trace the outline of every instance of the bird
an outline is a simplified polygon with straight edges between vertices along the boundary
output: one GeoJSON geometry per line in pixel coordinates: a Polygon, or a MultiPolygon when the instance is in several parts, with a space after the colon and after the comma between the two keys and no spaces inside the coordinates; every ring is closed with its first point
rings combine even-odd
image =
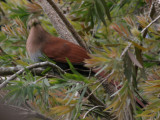
{"type": "MultiPolygon", "coordinates": [[[[86,59],[90,59],[90,57],[88,53],[85,49],[80,46],[68,41],[61,38],[55,37],[53,36],[44,29],[41,25],[40,21],[36,18],[30,20],[28,26],[30,30],[29,35],[27,40],[26,45],[27,52],[30,58],[35,62],[41,62],[43,57],[47,56],[50,59],[56,62],[56,64],[60,67],[65,70],[65,69],[68,70],[69,68],[69,66],[66,58],[70,59],[69,60],[76,69],[77,67],[79,71],[77,72],[83,73],[84,76],[84,71],[88,70],[88,68],[84,67],[84,62],[86,59]]],[[[145,106],[138,98],[135,98],[137,103],[142,107],[146,107],[145,106]]],[[[92,71],[92,75],[94,72],[94,74],[98,71],[92,71]]]]}
{"type": "Polygon", "coordinates": [[[40,21],[36,18],[29,20],[28,26],[30,30],[29,35],[27,40],[26,45],[27,52],[30,58],[35,62],[41,62],[43,57],[46,56],[50,59],[54,61],[59,66],[63,69],[66,70],[64,69],[68,70],[69,68],[69,66],[66,59],[70,59],[69,60],[73,65],[76,68],[81,72],[89,70],[88,68],[84,67],[84,60],[90,58],[86,50],[80,46],[68,41],[61,38],[55,37],[53,36],[44,29],[41,25],[40,21]]]}

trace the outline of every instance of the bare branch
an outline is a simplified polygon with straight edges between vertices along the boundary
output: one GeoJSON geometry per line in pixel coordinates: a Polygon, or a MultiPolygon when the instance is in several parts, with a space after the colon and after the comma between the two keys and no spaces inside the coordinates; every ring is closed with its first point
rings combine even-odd
{"type": "Polygon", "coordinates": [[[123,57],[126,52],[127,52],[130,47],[131,47],[132,43],[128,42],[128,45],[127,46],[123,51],[120,57],[121,59],[123,57]]]}
{"type": "Polygon", "coordinates": [[[48,0],[37,0],[38,4],[40,4],[40,5],[43,9],[44,13],[47,14],[47,15],[51,22],[54,27],[59,35],[60,35],[60,37],[64,39],[74,43],[77,44],[78,44],[77,42],[70,32],[67,28],[63,21],[62,20],[57,13],[47,1],[48,0]]]}
{"type": "Polygon", "coordinates": [[[47,0],[48,2],[54,9],[65,24],[68,29],[79,44],[81,46],[85,48],[86,48],[86,47],[82,39],[81,38],[70,23],[60,10],[56,4],[55,4],[53,0],[47,0]]]}
{"type": "Polygon", "coordinates": [[[55,4],[53,0],[38,0],[38,2],[41,6],[46,14],[47,14],[53,25],[59,34],[62,38],[72,42],[76,44],[77,44],[77,41],[79,45],[85,48],[86,48],[86,46],[84,42],[78,34],[73,27],[69,22],[65,16],[63,14],[56,4],[55,4]]]}
{"type": "MultiPolygon", "coordinates": [[[[12,75],[22,69],[24,68],[19,66],[17,67],[0,67],[0,76],[5,76],[12,75]]],[[[34,68],[30,71],[35,75],[41,76],[45,76],[41,74],[43,73],[42,72],[46,69],[42,68],[34,68]]],[[[52,74],[51,73],[51,75],[52,75],[52,74]]]]}
{"type": "Polygon", "coordinates": [[[145,27],[141,32],[141,34],[147,29],[155,22],[160,18],[160,15],[156,18],[145,27]]]}
{"type": "Polygon", "coordinates": [[[45,62],[35,63],[35,64],[28,66],[27,67],[20,70],[11,76],[5,81],[1,84],[0,85],[0,89],[2,89],[6,84],[7,86],[8,82],[16,78],[18,74],[19,75],[21,74],[26,70],[24,69],[29,69],[30,70],[34,68],[46,66],[50,66],[58,70],[59,72],[64,73],[66,72],[64,71],[58,66],[57,65],[47,61],[45,62]]]}

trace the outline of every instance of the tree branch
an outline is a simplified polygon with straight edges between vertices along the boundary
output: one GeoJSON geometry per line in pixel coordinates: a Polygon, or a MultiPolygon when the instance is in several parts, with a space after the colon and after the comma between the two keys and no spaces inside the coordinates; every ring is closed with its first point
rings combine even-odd
{"type": "Polygon", "coordinates": [[[45,14],[47,14],[47,15],[51,22],[54,27],[59,35],[60,35],[60,37],[64,39],[74,43],[77,44],[78,44],[76,40],[74,38],[70,32],[67,28],[63,21],[62,20],[57,13],[47,1],[48,0],[37,0],[37,2],[42,8],[45,14]]]}
{"type": "Polygon", "coordinates": [[[69,22],[65,16],[63,14],[56,4],[51,0],[38,0],[39,5],[40,4],[44,11],[48,16],[51,21],[51,22],[59,34],[62,38],[67,40],[76,44],[78,44],[83,47],[86,48],[86,46],[84,42],[80,37],[73,27],[69,22]]]}
{"type": "MultiPolygon", "coordinates": [[[[22,69],[24,68],[22,67],[0,67],[0,76],[5,76],[12,75],[22,69]]],[[[46,69],[40,68],[34,68],[30,71],[34,74],[40,76],[45,76],[41,74],[43,73],[42,72],[46,69]]],[[[50,74],[50,73],[49,72],[49,74],[50,74]]],[[[52,74],[51,73],[51,75],[52,75],[52,74]]]]}
{"type": "Polygon", "coordinates": [[[58,66],[57,65],[47,61],[45,62],[35,63],[35,64],[28,66],[27,67],[20,70],[11,76],[5,81],[1,84],[0,85],[0,89],[2,89],[6,84],[7,86],[8,82],[16,78],[18,74],[19,75],[21,74],[26,70],[24,69],[29,69],[30,70],[34,68],[46,66],[50,66],[57,69],[59,72],[64,73],[66,72],[64,71],[58,66]]]}
{"type": "Polygon", "coordinates": [[[145,27],[141,32],[141,34],[147,29],[155,22],[160,18],[160,15],[156,18],[145,27]]]}
{"type": "Polygon", "coordinates": [[[53,9],[54,7],[54,9],[65,24],[68,29],[79,44],[81,46],[85,48],[86,48],[86,46],[82,39],[81,38],[70,23],[60,10],[56,4],[55,4],[53,0],[47,0],[48,2],[52,7],[53,9]]]}

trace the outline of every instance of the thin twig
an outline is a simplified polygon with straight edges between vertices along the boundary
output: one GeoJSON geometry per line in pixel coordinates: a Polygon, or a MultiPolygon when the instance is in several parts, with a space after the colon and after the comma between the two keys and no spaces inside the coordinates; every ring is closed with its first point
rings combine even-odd
{"type": "Polygon", "coordinates": [[[141,34],[147,29],[155,22],[160,18],[160,15],[156,18],[145,27],[141,32],[141,34]]]}
{"type": "MultiPolygon", "coordinates": [[[[7,76],[12,75],[22,69],[24,68],[21,66],[17,66],[15,67],[0,67],[0,76],[7,76]]],[[[44,76],[42,73],[45,69],[46,68],[35,68],[31,70],[31,72],[33,75],[44,76]]],[[[56,76],[58,75],[52,72],[49,72],[47,78],[56,77],[54,76],[58,77],[60,75],[56,76]]]]}
{"type": "Polygon", "coordinates": [[[94,106],[94,107],[88,110],[83,117],[84,120],[85,118],[89,112],[90,112],[94,109],[98,107],[104,107],[102,106],[94,106]]]}
{"type": "Polygon", "coordinates": [[[107,80],[114,72],[114,70],[112,70],[112,72],[106,76],[102,82],[89,94],[85,100],[86,100],[99,88],[106,80],[107,82],[107,80]]]}
{"type": "Polygon", "coordinates": [[[133,43],[128,42],[128,46],[124,49],[120,57],[121,58],[122,58],[124,54],[125,54],[132,44],[133,43]]]}
{"type": "Polygon", "coordinates": [[[28,66],[27,67],[20,70],[11,76],[5,81],[1,84],[0,85],[0,89],[2,89],[6,84],[7,86],[8,82],[14,79],[19,75],[23,73],[25,70],[25,69],[29,69],[30,70],[34,68],[46,66],[50,66],[54,68],[58,69],[59,72],[64,73],[66,72],[64,71],[58,66],[57,65],[47,61],[45,62],[35,63],[35,64],[28,66]]]}
{"type": "Polygon", "coordinates": [[[47,78],[47,75],[44,76],[37,80],[33,82],[35,84],[40,81],[44,79],[45,78],[47,78]]]}
{"type": "Polygon", "coordinates": [[[149,103],[144,99],[143,98],[138,92],[138,91],[134,89],[135,92],[143,102],[144,104],[144,101],[147,105],[149,103]]]}
{"type": "MultiPolygon", "coordinates": [[[[99,106],[104,106],[104,109],[106,107],[104,103],[100,100],[98,99],[100,98],[98,98],[93,94],[89,88],[87,88],[87,91],[84,96],[88,98],[88,99],[93,105],[97,106],[101,105],[99,106]]],[[[87,100],[86,98],[84,101],[87,100]]]]}

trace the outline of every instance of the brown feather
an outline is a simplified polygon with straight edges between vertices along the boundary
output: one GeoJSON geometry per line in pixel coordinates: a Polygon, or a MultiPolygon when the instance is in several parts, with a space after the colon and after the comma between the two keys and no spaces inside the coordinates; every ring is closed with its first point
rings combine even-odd
{"type": "Polygon", "coordinates": [[[81,47],[77,45],[60,38],[57,38],[52,36],[52,37],[49,38],[47,42],[46,41],[42,49],[44,54],[50,58],[51,58],[56,61],[66,63],[66,58],[67,58],[73,63],[77,64],[82,63],[85,59],[89,59],[89,55],[88,57],[86,50],[81,47]]]}

